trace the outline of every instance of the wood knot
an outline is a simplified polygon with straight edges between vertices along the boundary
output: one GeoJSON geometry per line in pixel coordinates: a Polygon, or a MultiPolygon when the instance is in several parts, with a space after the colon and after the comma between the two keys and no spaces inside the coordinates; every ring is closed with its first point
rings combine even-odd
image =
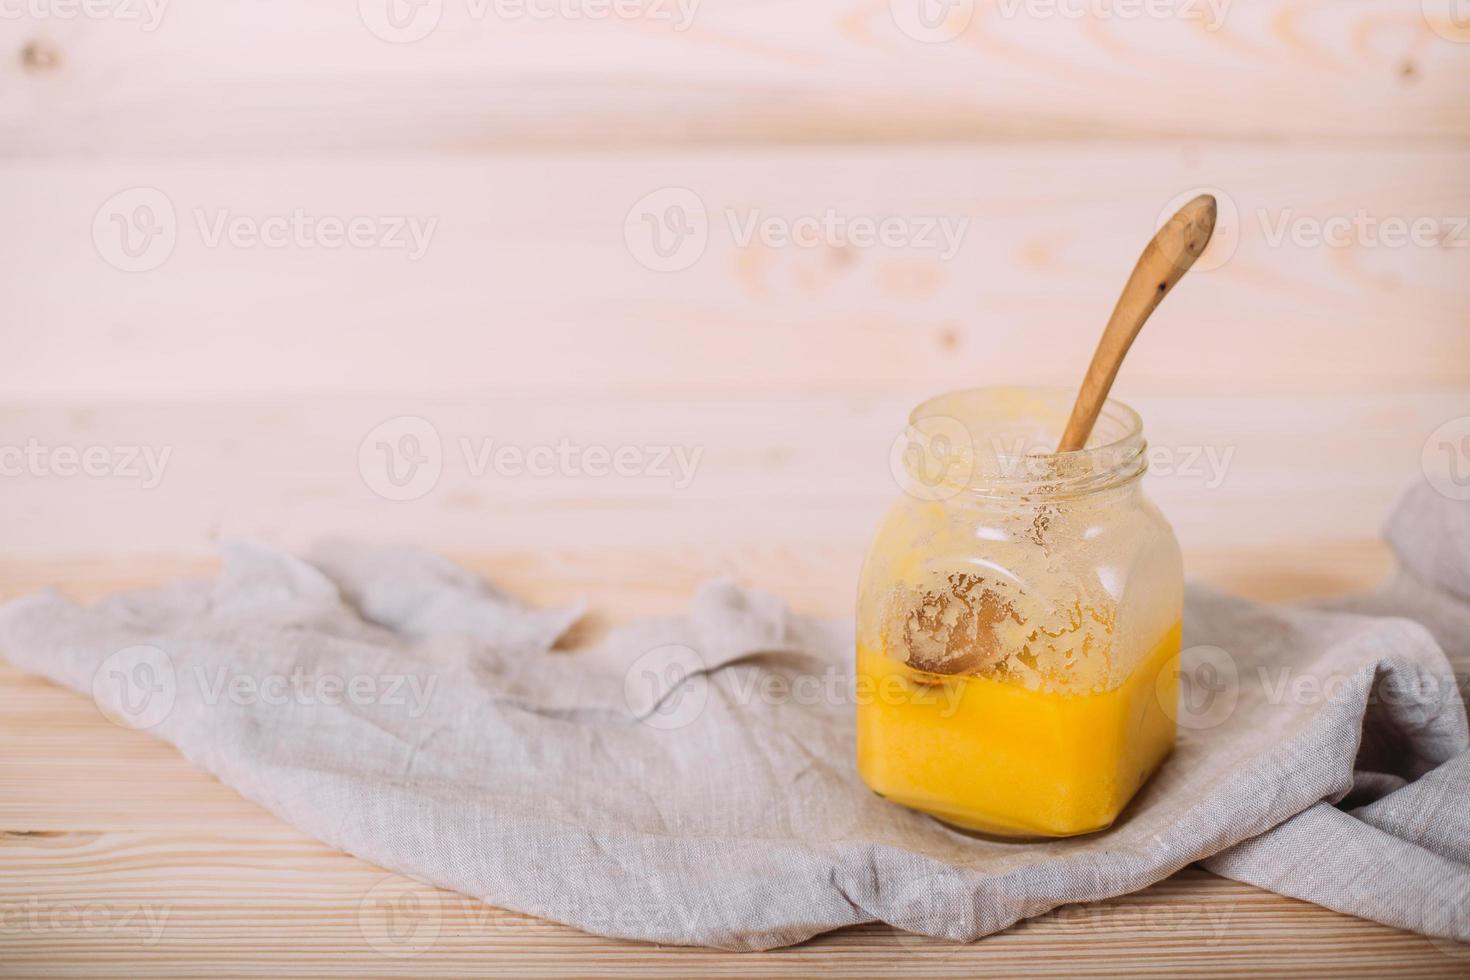
{"type": "Polygon", "coordinates": [[[21,50],[20,58],[23,69],[28,72],[37,74],[53,71],[61,66],[61,53],[47,41],[36,39],[26,43],[21,50]]]}

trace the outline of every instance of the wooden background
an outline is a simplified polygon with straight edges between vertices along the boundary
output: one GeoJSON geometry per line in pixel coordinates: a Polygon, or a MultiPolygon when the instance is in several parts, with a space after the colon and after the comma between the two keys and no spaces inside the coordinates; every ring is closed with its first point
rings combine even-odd
{"type": "MultiPolygon", "coordinates": [[[[26,15],[0,19],[0,257],[6,356],[0,359],[0,446],[141,447],[170,453],[162,481],[12,473],[0,478],[0,593],[10,597],[54,582],[83,597],[209,570],[218,539],[237,535],[295,547],[330,532],[409,540],[452,553],[540,603],[586,595],[605,620],[680,608],[699,579],[728,571],[814,612],[847,615],[864,544],[895,489],[887,453],[909,407],[932,392],[986,382],[1071,384],[1080,375],[1122,280],[1168,204],[1199,187],[1225,202],[1224,248],[1172,295],[1131,356],[1117,393],[1142,411],[1155,445],[1229,458],[1222,475],[1154,473],[1150,488],[1179,530],[1191,575],[1253,596],[1283,598],[1369,588],[1390,566],[1376,529],[1438,425],[1470,413],[1470,228],[1470,59],[1470,23],[1432,0],[1235,0],[1222,23],[1108,16],[1104,5],[1078,20],[1000,1],[958,2],[949,42],[921,43],[899,29],[904,0],[702,0],[687,31],[656,20],[511,20],[445,0],[436,30],[409,44],[373,35],[374,1],[212,0],[164,7],[159,21],[26,15]],[[969,221],[961,248],[948,262],[920,249],[740,246],[725,211],[781,217],[929,215],[969,221]],[[679,446],[702,453],[695,478],[474,475],[458,449],[460,439],[521,445],[679,446]],[[435,220],[427,251],[208,245],[195,215],[265,216],[309,214],[435,220]],[[712,217],[707,249],[689,269],[660,273],[641,265],[624,226],[644,196],[671,186],[694,191],[712,217]],[[442,477],[418,500],[383,500],[358,462],[361,443],[382,421],[425,418],[442,438],[442,477]],[[163,192],[178,217],[174,252],[148,272],[115,269],[93,225],[112,196],[141,186],[163,192]],[[1356,215],[1437,222],[1434,245],[1391,247],[1362,238],[1337,248],[1273,232],[1356,215]]],[[[1048,916],[964,949],[895,935],[885,927],[848,931],[788,952],[744,958],[612,943],[445,895],[438,941],[412,960],[380,956],[363,899],[384,873],[307,841],[142,735],[111,728],[87,701],[5,667],[0,672],[0,973],[409,972],[872,972],[904,966],[942,974],[1264,970],[1464,973],[1464,952],[1190,872],[1137,896],[1048,916]],[[170,910],[158,941],[130,926],[35,925],[24,910],[88,907],[170,910]]]]}

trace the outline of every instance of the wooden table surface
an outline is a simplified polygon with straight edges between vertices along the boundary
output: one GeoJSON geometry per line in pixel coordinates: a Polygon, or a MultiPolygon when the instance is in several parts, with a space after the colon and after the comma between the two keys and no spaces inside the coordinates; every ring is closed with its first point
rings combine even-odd
{"type": "MultiPolygon", "coordinates": [[[[1142,892],[1095,904],[1066,906],[969,945],[927,940],[880,925],[844,929],[787,950],[745,955],[604,939],[408,881],[309,839],[184,761],[170,746],[107,722],[86,698],[5,666],[0,678],[0,974],[97,976],[276,975],[871,975],[898,971],[915,976],[1240,975],[1464,976],[1470,968],[1470,950],[1340,914],[1190,868],[1142,892]]],[[[613,577],[617,559],[590,553],[469,557],[467,564],[524,594],[550,603],[581,591],[608,608],[643,611],[677,608],[704,570],[698,562],[641,557],[636,574],[613,577]],[[589,581],[619,582],[588,593],[589,581]]],[[[1319,590],[1323,581],[1368,585],[1389,566],[1384,547],[1365,541],[1315,548],[1293,563],[1278,553],[1234,549],[1194,553],[1190,565],[1211,579],[1261,596],[1319,590]]],[[[7,564],[0,582],[7,596],[58,580],[82,598],[211,570],[209,561],[157,559],[7,564]]],[[[784,562],[790,582],[809,577],[815,561],[784,562]]],[[[764,563],[750,559],[746,569],[755,577],[764,563]]],[[[767,585],[782,585],[766,564],[767,585]]]]}

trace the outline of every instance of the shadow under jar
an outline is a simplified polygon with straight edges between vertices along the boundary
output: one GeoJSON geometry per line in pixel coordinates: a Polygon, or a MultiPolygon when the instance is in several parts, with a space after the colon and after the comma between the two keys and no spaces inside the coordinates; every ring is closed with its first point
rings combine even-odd
{"type": "Polygon", "coordinates": [[[1182,561],[1175,535],[1140,486],[1147,464],[1140,416],[1122,403],[1108,400],[1086,449],[1055,453],[1074,395],[1064,389],[986,388],[944,394],[919,406],[910,419],[895,467],[905,491],[876,534],[862,573],[857,610],[857,753],[860,776],[877,794],[966,829],[1006,837],[1064,837],[1107,828],[1174,746],[1183,589],[1182,561]]]}

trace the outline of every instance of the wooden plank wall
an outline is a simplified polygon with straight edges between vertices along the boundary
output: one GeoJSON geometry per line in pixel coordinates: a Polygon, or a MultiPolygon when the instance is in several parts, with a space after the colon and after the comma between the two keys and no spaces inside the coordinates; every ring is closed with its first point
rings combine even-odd
{"type": "Polygon", "coordinates": [[[1383,509],[1412,477],[1428,433],[1470,407],[1470,27],[1419,0],[1265,0],[1163,3],[1164,17],[1125,17],[1126,4],[958,0],[932,29],[902,0],[703,0],[685,25],[671,3],[644,2],[635,18],[519,17],[467,0],[429,0],[434,30],[405,42],[377,2],[223,0],[149,8],[140,1],[104,18],[0,18],[0,251],[6,355],[0,359],[0,444],[171,446],[173,458],[160,486],[29,473],[0,481],[6,548],[15,561],[91,554],[208,553],[222,534],[296,543],[320,530],[394,535],[461,552],[566,548],[730,549],[795,541],[851,564],[893,488],[885,452],[909,405],[936,390],[993,382],[1073,383],[1134,256],[1172,200],[1205,187],[1225,202],[1221,247],[1166,305],[1131,357],[1118,391],[1145,409],[1155,441],[1234,453],[1225,481],[1204,494],[1186,480],[1153,479],[1187,544],[1200,550],[1288,543],[1305,553],[1374,538],[1383,509]],[[676,441],[705,449],[697,481],[676,493],[652,480],[474,478],[454,462],[458,437],[613,445],[676,441]],[[446,441],[445,474],[433,492],[406,504],[375,497],[358,470],[358,446],[378,422],[406,414],[430,419],[446,441]],[[749,220],[823,217],[963,226],[956,248],[742,242],[749,220]],[[223,222],[368,218],[376,242],[397,222],[429,230],[421,249],[232,240],[223,222]],[[648,223],[676,219],[691,197],[707,221],[702,252],[673,272],[651,268],[648,223]],[[171,249],[132,272],[118,244],[141,202],[171,229],[171,249]],[[1319,240],[1334,224],[1355,223],[1345,243],[1319,240]],[[1424,233],[1396,245],[1384,221],[1424,233]]]}

